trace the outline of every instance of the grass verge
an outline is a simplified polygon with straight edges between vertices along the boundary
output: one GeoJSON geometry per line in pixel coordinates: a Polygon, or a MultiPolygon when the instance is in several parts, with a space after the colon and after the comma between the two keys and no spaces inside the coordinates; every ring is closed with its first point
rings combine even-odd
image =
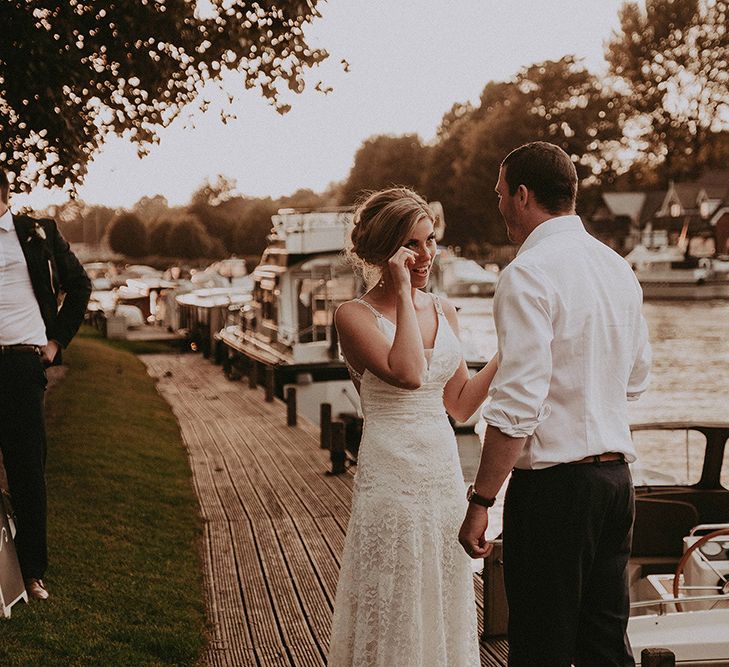
{"type": "Polygon", "coordinates": [[[101,665],[105,666],[192,665],[198,660],[204,642],[205,626],[199,544],[201,529],[188,463],[175,418],[166,402],[159,396],[142,363],[124,346],[109,344],[86,328],[65,353],[69,372],[47,397],[48,447],[47,480],[48,489],[50,565],[45,579],[52,596],[48,603],[17,604],[9,621],[0,620],[0,663],[3,667],[35,665],[101,665]]]}

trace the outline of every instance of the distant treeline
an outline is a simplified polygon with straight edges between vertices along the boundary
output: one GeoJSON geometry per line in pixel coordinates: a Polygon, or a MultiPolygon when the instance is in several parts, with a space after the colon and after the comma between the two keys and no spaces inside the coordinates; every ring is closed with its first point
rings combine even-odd
{"type": "Polygon", "coordinates": [[[729,166],[729,23],[727,0],[647,0],[643,3],[624,2],[619,15],[620,25],[605,46],[608,75],[597,77],[573,56],[524,67],[509,81],[487,83],[477,104],[455,104],[443,117],[434,140],[426,145],[417,135],[377,136],[367,139],[356,153],[352,170],[344,182],[332,185],[325,194],[302,190],[278,200],[234,196],[234,184],[223,177],[195,192],[188,207],[170,208],[163,197],[143,198],[129,211],[120,212],[73,202],[57,212],[70,240],[93,242],[104,236],[115,250],[133,256],[152,254],[187,257],[259,254],[265,246],[271,214],[281,207],[352,204],[363,191],[398,184],[409,185],[443,204],[446,221],[445,243],[463,246],[466,252],[482,253],[485,247],[507,243],[493,190],[501,160],[513,148],[528,141],[545,140],[558,144],[573,157],[582,186],[577,211],[589,217],[602,190],[664,189],[669,179],[690,178],[705,169],[729,166]]]}
{"type": "Polygon", "coordinates": [[[65,236],[69,241],[94,245],[105,242],[115,252],[134,258],[150,256],[189,259],[207,258],[214,259],[231,255],[246,256],[260,255],[266,245],[266,238],[271,229],[271,216],[281,207],[315,207],[336,202],[307,190],[302,190],[291,196],[278,199],[241,197],[233,194],[233,183],[220,176],[214,184],[206,183],[193,194],[189,205],[171,208],[164,196],[143,197],[130,210],[119,210],[72,201],[47,211],[57,219],[65,236]]]}

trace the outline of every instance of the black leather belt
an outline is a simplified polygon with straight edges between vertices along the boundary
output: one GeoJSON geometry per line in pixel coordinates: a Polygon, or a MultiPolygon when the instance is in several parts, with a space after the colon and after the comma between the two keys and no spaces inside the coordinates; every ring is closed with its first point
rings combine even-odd
{"type": "Polygon", "coordinates": [[[31,353],[40,356],[42,353],[41,347],[36,345],[22,344],[17,344],[13,345],[0,345],[0,355],[26,354],[31,353]]]}
{"type": "Polygon", "coordinates": [[[571,462],[571,464],[576,464],[597,463],[613,461],[624,461],[625,457],[623,453],[615,452],[609,452],[598,455],[588,456],[580,460],[571,462]]]}

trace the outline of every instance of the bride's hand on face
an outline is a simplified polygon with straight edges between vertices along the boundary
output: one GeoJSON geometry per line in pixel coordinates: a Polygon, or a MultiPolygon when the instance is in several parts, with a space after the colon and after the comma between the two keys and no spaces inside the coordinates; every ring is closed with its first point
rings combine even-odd
{"type": "Polygon", "coordinates": [[[416,253],[402,246],[395,253],[388,261],[388,267],[395,289],[404,288],[410,289],[411,285],[411,280],[410,269],[415,264],[416,258],[416,253]]]}

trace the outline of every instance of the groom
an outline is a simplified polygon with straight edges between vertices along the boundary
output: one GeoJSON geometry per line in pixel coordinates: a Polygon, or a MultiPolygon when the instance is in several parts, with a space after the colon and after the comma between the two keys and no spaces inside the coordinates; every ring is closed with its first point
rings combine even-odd
{"type": "Polygon", "coordinates": [[[82,322],[91,290],[90,280],[58,230],[55,221],[48,219],[37,220],[26,216],[12,214],[8,207],[9,184],[6,174],[0,168],[0,446],[17,521],[16,548],[27,591],[31,599],[44,600],[49,596],[42,579],[47,565],[45,461],[46,457],[46,440],[44,414],[45,367],[60,362],[60,348],[67,346],[82,322]]]}
{"type": "Polygon", "coordinates": [[[504,509],[504,576],[509,609],[509,666],[635,665],[626,632],[629,604],[627,571],[633,518],[633,486],[627,463],[636,459],[628,424],[627,401],[638,397],[648,386],[650,357],[647,327],[641,312],[642,291],[630,267],[620,256],[588,234],[575,211],[577,175],[570,157],[556,145],[537,141],[514,150],[502,162],[496,190],[510,240],[522,245],[514,261],[503,270],[492,308],[498,337],[498,370],[490,389],[491,401],[483,414],[488,425],[479,470],[469,494],[469,507],[458,538],[472,558],[484,557],[488,549],[483,536],[488,524],[488,509],[506,477],[511,473],[504,509]]]}

